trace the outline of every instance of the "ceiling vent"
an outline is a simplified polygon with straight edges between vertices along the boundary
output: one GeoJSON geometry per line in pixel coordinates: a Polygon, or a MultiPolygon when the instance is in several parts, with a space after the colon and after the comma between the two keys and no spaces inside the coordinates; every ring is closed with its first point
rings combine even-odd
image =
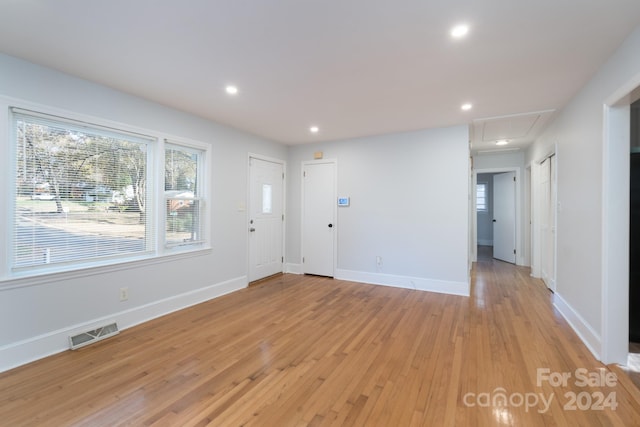
{"type": "Polygon", "coordinates": [[[116,322],[104,326],[69,337],[70,347],[73,350],[86,346],[93,343],[118,334],[119,332],[116,322]]]}

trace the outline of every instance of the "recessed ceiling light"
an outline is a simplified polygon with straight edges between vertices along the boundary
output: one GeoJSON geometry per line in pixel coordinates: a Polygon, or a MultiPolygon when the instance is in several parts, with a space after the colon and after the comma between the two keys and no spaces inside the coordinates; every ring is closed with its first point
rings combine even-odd
{"type": "Polygon", "coordinates": [[[461,108],[462,110],[467,111],[471,109],[473,108],[471,107],[473,107],[471,103],[466,103],[461,106],[461,108]]]}
{"type": "Polygon", "coordinates": [[[236,86],[232,85],[228,85],[227,87],[226,85],[225,91],[228,93],[226,94],[234,95],[238,93],[238,89],[236,86]]]}
{"type": "Polygon", "coordinates": [[[497,140],[495,144],[499,146],[503,146],[508,144],[510,142],[507,140],[497,140]]]}
{"type": "Polygon", "coordinates": [[[319,128],[316,126],[311,126],[309,129],[310,132],[313,133],[317,133],[319,132],[319,128]]]}
{"type": "Polygon", "coordinates": [[[461,25],[457,25],[452,28],[450,33],[452,37],[458,39],[462,38],[468,34],[469,30],[469,26],[465,24],[459,24],[461,25]]]}

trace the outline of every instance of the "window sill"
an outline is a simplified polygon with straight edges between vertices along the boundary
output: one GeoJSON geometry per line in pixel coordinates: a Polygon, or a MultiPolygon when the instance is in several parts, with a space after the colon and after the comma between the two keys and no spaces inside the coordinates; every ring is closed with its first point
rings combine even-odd
{"type": "Polygon", "coordinates": [[[25,273],[5,278],[0,280],[0,292],[18,288],[41,285],[48,283],[96,275],[104,274],[112,272],[139,268],[181,259],[190,258],[196,256],[202,256],[212,253],[212,248],[209,246],[201,248],[181,251],[177,253],[170,253],[136,258],[124,261],[111,261],[103,263],[93,263],[89,265],[79,266],[72,270],[67,269],[63,271],[51,269],[25,273]]]}

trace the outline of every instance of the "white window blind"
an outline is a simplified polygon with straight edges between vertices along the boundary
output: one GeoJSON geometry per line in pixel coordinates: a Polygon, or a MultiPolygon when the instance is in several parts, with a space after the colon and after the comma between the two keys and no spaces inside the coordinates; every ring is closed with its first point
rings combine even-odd
{"type": "Polygon", "coordinates": [[[40,268],[47,265],[84,263],[107,258],[129,257],[153,251],[156,232],[150,219],[154,214],[148,191],[151,186],[148,168],[152,137],[26,111],[13,109],[14,136],[16,147],[12,269],[17,270],[40,268]]]}
{"type": "Polygon", "coordinates": [[[165,246],[169,247],[199,244],[204,243],[204,233],[203,216],[204,202],[201,182],[203,173],[204,157],[203,151],[168,141],[165,147],[165,189],[166,211],[165,236],[165,246]]]}

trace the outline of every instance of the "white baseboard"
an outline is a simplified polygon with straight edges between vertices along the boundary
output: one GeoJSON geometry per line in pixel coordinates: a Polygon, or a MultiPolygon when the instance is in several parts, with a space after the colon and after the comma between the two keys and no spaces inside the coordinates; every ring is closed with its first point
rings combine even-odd
{"type": "Polygon", "coordinates": [[[374,273],[337,269],[335,270],[336,279],[372,284],[388,286],[425,291],[465,296],[470,296],[470,283],[446,281],[434,279],[374,273]]]}
{"type": "Polygon", "coordinates": [[[521,266],[527,266],[524,256],[522,256],[518,255],[517,258],[516,265],[521,266]]]}
{"type": "Polygon", "coordinates": [[[477,242],[478,245],[481,246],[493,246],[493,240],[483,239],[478,239],[477,242]]]}
{"type": "Polygon", "coordinates": [[[554,293],[553,298],[553,303],[556,308],[568,323],[591,352],[597,360],[601,360],[600,351],[602,344],[600,335],[586,322],[582,316],[571,307],[558,293],[554,293]]]}
{"type": "Polygon", "coordinates": [[[123,330],[156,318],[223,295],[247,287],[247,277],[243,276],[206,287],[116,313],[110,316],[94,319],[88,322],[82,323],[0,347],[0,373],[8,370],[69,349],[69,335],[96,328],[106,323],[117,322],[119,330],[123,330]]]}
{"type": "Polygon", "coordinates": [[[286,263],[284,272],[286,273],[297,274],[303,274],[302,271],[302,264],[286,263]]]}

